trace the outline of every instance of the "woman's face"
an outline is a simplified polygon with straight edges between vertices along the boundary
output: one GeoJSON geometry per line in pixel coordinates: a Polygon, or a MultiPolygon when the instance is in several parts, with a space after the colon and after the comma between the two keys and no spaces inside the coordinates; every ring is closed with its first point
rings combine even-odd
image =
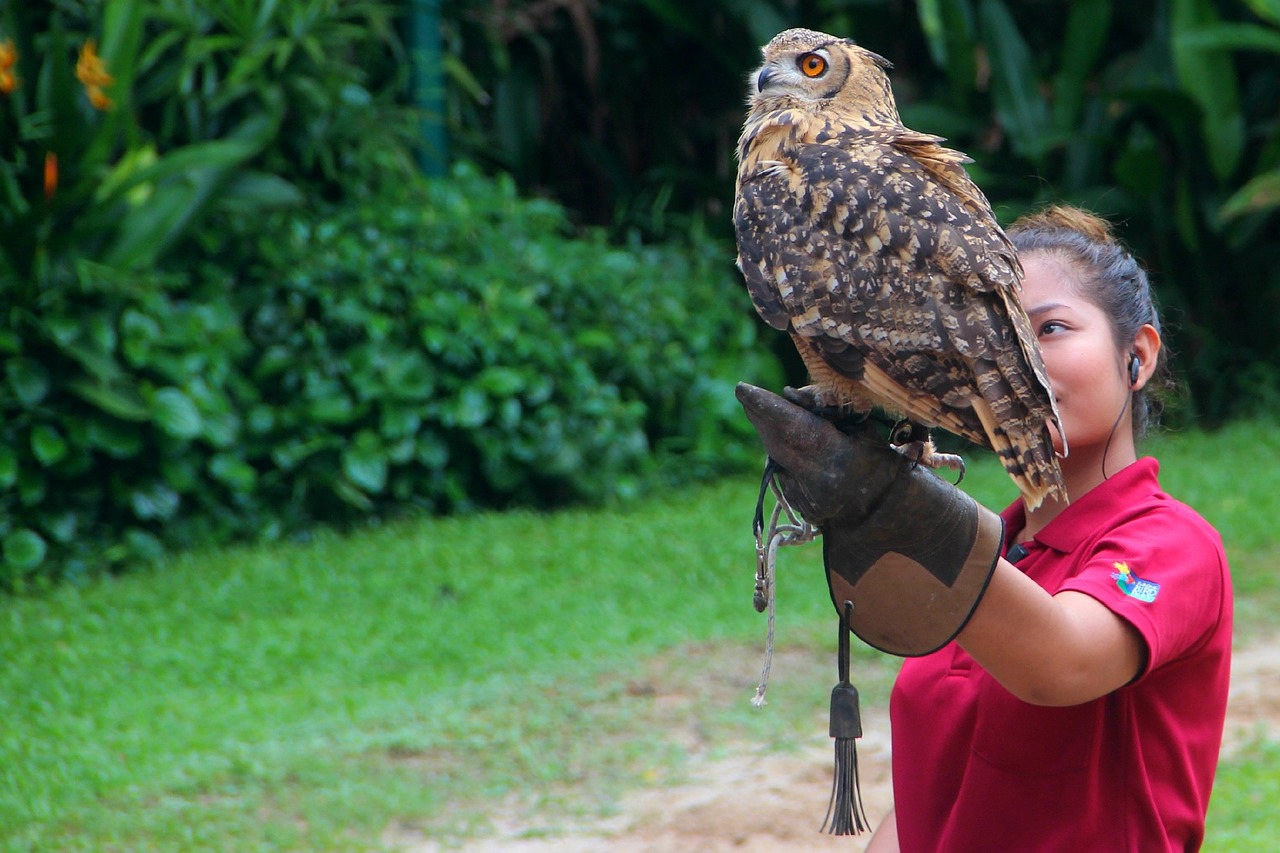
{"type": "MultiPolygon", "coordinates": [[[[1105,445],[1113,429],[1131,431],[1131,413],[1125,408],[1130,394],[1127,365],[1130,355],[1116,346],[1109,318],[1099,307],[1073,291],[1067,267],[1061,262],[1042,253],[1031,253],[1022,258],[1025,275],[1021,297],[1038,341],[1071,451],[1105,445]],[[1117,425],[1122,412],[1130,417],[1117,425]]],[[[1060,437],[1054,432],[1055,447],[1062,452],[1060,437]]]]}

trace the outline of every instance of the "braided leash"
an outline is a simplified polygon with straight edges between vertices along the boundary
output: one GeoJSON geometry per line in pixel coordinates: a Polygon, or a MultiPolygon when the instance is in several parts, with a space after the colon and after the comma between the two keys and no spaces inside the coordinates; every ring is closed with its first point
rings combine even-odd
{"type": "Polygon", "coordinates": [[[774,647],[776,611],[775,580],[775,567],[777,551],[780,546],[803,544],[813,540],[819,535],[818,529],[807,522],[790,506],[770,470],[766,473],[768,485],[776,499],[767,528],[759,524],[755,530],[757,565],[753,604],[758,612],[768,610],[768,624],[765,657],[760,680],[752,704],[757,707],[764,706],[774,647]],[[785,522],[779,523],[785,514],[785,522]]]}

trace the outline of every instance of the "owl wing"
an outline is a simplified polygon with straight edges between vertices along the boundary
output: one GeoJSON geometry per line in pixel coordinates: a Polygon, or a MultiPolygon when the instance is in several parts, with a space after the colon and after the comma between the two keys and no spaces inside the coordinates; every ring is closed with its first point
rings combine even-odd
{"type": "Polygon", "coordinates": [[[974,212],[973,225],[977,236],[1000,261],[1001,266],[1007,266],[1015,272],[1013,280],[1001,274],[992,279],[993,291],[1001,297],[1009,323],[1013,325],[1013,335],[1033,376],[1033,383],[1049,396],[1052,419],[1057,422],[1058,415],[1047,374],[1030,321],[1017,294],[1021,289],[1022,269],[1012,242],[998,225],[985,196],[972,180],[961,164],[971,161],[965,154],[940,146],[941,137],[906,130],[894,139],[893,146],[917,161],[930,177],[952,193],[960,204],[974,212]]]}
{"type": "Polygon", "coordinates": [[[1053,403],[1037,352],[1031,365],[1023,335],[1035,343],[1024,314],[1012,322],[1009,306],[1022,275],[1016,254],[962,168],[943,154],[927,168],[908,146],[896,146],[892,135],[861,134],[854,145],[800,144],[777,149],[772,162],[744,165],[735,209],[740,264],[757,312],[772,326],[800,336],[838,373],[865,386],[876,403],[926,425],[940,427],[998,451],[1007,468],[1020,467],[1058,471],[1043,423],[1053,416],[1053,403]],[[957,170],[983,203],[975,204],[956,189],[961,183],[949,169],[957,170]]]}

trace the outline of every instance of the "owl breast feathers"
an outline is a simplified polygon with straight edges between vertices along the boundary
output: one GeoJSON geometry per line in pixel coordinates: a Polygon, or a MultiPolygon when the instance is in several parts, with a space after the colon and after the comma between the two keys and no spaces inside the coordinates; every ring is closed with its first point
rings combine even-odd
{"type": "Polygon", "coordinates": [[[757,312],[770,325],[791,334],[822,403],[865,411],[875,406],[927,427],[939,427],[994,450],[1032,508],[1048,496],[1066,497],[1048,426],[1058,415],[1030,322],[1017,296],[1023,272],[1012,244],[997,223],[985,197],[964,171],[965,155],[941,146],[939,137],[912,131],[901,124],[882,58],[846,40],[808,30],[788,30],[764,47],[764,64],[753,76],[750,109],[739,143],[739,165],[734,213],[739,263],[757,312]]]}

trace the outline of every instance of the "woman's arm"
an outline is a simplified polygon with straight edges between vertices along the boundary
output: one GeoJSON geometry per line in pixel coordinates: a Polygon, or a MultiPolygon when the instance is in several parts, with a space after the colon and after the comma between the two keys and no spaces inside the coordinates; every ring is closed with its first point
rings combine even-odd
{"type": "Polygon", "coordinates": [[[1100,697],[1134,680],[1144,665],[1145,646],[1134,628],[1090,595],[1068,590],[1052,596],[1006,560],[1000,559],[985,594],[957,642],[1013,695],[1032,704],[1056,706],[1074,705],[1100,697]]]}
{"type": "Polygon", "coordinates": [[[891,808],[882,821],[865,849],[866,853],[897,853],[899,849],[895,810],[891,808]]]}

